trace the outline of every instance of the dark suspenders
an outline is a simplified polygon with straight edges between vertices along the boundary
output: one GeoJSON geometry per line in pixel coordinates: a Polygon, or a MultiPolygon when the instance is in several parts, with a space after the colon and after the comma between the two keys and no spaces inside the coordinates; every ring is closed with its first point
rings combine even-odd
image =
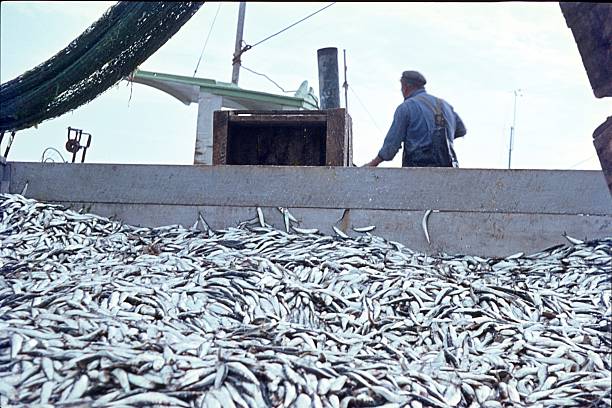
{"type": "Polygon", "coordinates": [[[435,123],[436,127],[446,127],[446,121],[443,115],[439,98],[434,97],[436,101],[436,105],[435,107],[424,97],[419,98],[419,96],[414,97],[422,101],[433,111],[434,115],[435,123]]]}

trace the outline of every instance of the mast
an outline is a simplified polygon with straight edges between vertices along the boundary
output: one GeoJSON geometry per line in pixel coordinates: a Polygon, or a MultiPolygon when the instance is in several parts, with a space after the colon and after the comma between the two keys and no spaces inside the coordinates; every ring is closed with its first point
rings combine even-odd
{"type": "Polygon", "coordinates": [[[233,62],[232,83],[238,84],[240,64],[240,55],[242,47],[243,34],[244,22],[245,14],[246,2],[240,2],[238,19],[237,30],[234,55],[233,62]]]}

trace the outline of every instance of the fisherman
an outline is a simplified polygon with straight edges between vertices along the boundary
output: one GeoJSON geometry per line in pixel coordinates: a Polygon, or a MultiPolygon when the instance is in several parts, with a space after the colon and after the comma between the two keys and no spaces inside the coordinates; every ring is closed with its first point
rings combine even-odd
{"type": "Polygon", "coordinates": [[[427,93],[424,87],[426,80],[422,74],[416,71],[404,71],[400,80],[404,102],[398,106],[395,112],[392,124],[386,136],[382,147],[375,158],[363,166],[377,166],[384,161],[389,161],[394,158],[403,142],[403,148],[402,167],[458,167],[458,161],[453,146],[453,142],[455,138],[463,137],[467,132],[461,119],[454,111],[452,106],[445,101],[427,93]]]}

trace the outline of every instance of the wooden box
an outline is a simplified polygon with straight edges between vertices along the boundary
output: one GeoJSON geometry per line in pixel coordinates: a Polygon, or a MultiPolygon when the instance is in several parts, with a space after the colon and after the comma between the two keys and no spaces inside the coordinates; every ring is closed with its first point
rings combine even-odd
{"type": "Polygon", "coordinates": [[[251,111],[245,110],[223,111],[215,111],[213,123],[213,165],[272,165],[295,166],[352,166],[352,143],[351,118],[343,108],[336,109],[311,111],[306,110],[284,111],[251,111]]]}

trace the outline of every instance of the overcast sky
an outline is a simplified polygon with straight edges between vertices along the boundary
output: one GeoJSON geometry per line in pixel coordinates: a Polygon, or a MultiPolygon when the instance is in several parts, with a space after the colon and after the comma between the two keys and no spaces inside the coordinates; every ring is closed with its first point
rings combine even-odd
{"type": "MultiPolygon", "coordinates": [[[[467,126],[467,136],[455,142],[461,168],[507,168],[510,128],[513,122],[514,90],[522,89],[522,96],[516,99],[516,124],[512,168],[556,169],[601,169],[592,141],[592,131],[612,113],[611,98],[597,99],[593,94],[575,42],[556,2],[506,2],[498,3],[338,3],[245,53],[242,58],[244,66],[268,76],[286,90],[294,90],[306,79],[318,94],[317,49],[337,46],[342,81],[342,51],[346,50],[349,91],[348,110],[353,120],[354,164],[362,165],[376,155],[390,125],[395,108],[402,102],[399,79],[403,70],[418,70],[428,79],[427,91],[450,102],[467,126]]],[[[86,162],[103,163],[193,164],[197,111],[197,105],[186,106],[167,94],[147,86],[123,81],[93,101],[65,115],[18,133],[8,158],[14,161],[40,161],[43,151],[49,146],[60,150],[66,160],[72,158],[64,148],[68,125],[93,135],[86,162]]],[[[1,2],[0,82],[4,83],[52,57],[96,20],[115,2],[10,2],[1,2]]],[[[219,12],[196,76],[230,83],[239,3],[206,2],[178,33],[139,67],[145,70],[192,77],[217,9],[219,12]]],[[[244,37],[247,44],[253,44],[330,3],[289,3],[247,2],[244,37]]],[[[239,86],[248,89],[283,94],[281,90],[264,78],[241,69],[239,86]]],[[[380,166],[400,167],[401,150],[393,161],[380,166]]],[[[52,151],[45,156],[60,160],[52,151]]],[[[344,108],[344,92],[340,101],[344,108]]]]}

